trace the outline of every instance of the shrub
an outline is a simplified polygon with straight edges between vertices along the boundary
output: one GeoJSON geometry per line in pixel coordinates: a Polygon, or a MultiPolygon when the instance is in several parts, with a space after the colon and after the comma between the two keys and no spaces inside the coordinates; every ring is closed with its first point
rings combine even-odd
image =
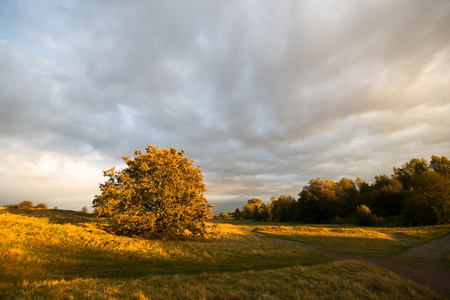
{"type": "Polygon", "coordinates": [[[219,219],[223,219],[223,220],[227,219],[231,219],[231,217],[227,212],[223,212],[219,214],[219,219]]]}
{"type": "Polygon", "coordinates": [[[365,205],[361,205],[359,206],[358,206],[356,211],[349,219],[354,223],[360,226],[384,226],[386,225],[386,221],[383,217],[373,214],[369,207],[365,205]]]}
{"type": "Polygon", "coordinates": [[[18,204],[7,204],[9,205],[5,205],[4,207],[9,208],[18,208],[18,204]]]}
{"type": "Polygon", "coordinates": [[[343,224],[343,222],[341,218],[337,215],[332,219],[332,224],[343,224]]]}
{"type": "Polygon", "coordinates": [[[47,205],[44,203],[40,203],[36,205],[35,208],[40,209],[46,209],[44,210],[48,209],[47,205]]]}
{"type": "Polygon", "coordinates": [[[135,158],[123,157],[123,161],[127,164],[127,168],[117,171],[113,168],[104,172],[104,176],[110,178],[103,184],[99,184],[102,194],[94,198],[95,213],[100,217],[110,217],[112,229],[117,233],[128,235],[138,235],[150,238],[173,239],[206,234],[206,221],[211,213],[211,206],[203,195],[206,191],[200,167],[192,167],[194,161],[184,156],[184,151],[178,152],[176,148],[162,149],[148,145],[146,155],[140,151],[135,151],[135,158]]]}
{"type": "Polygon", "coordinates": [[[242,215],[242,212],[238,209],[240,208],[236,208],[235,212],[234,213],[234,218],[237,220],[241,219],[242,215]]]}
{"type": "Polygon", "coordinates": [[[18,208],[23,209],[29,209],[33,208],[33,202],[28,200],[25,200],[20,203],[19,202],[18,208]]]}
{"type": "Polygon", "coordinates": [[[84,205],[81,211],[84,213],[88,213],[88,208],[85,206],[84,205]]]}
{"type": "Polygon", "coordinates": [[[358,206],[356,211],[354,215],[355,221],[356,219],[356,224],[360,226],[373,226],[374,224],[371,210],[365,205],[362,205],[358,206]]]}

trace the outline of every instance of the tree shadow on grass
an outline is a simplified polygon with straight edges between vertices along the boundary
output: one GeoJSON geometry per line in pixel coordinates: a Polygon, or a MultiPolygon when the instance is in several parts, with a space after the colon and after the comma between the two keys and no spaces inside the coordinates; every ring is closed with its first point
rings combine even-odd
{"type": "Polygon", "coordinates": [[[321,235],[317,235],[313,237],[305,237],[293,235],[274,235],[263,233],[257,233],[256,236],[277,242],[282,242],[301,245],[307,249],[328,255],[340,256],[341,259],[349,258],[353,256],[358,257],[387,257],[401,253],[408,249],[409,246],[398,241],[380,238],[352,237],[341,237],[321,235]]]}
{"type": "Polygon", "coordinates": [[[290,259],[281,256],[277,257],[269,255],[261,257],[251,252],[242,253],[234,257],[229,256],[219,261],[217,257],[205,258],[175,256],[171,257],[154,256],[150,253],[144,253],[137,251],[123,250],[125,251],[96,249],[88,246],[86,247],[70,245],[44,246],[39,249],[39,255],[42,259],[38,262],[31,265],[25,262],[12,268],[4,269],[0,276],[0,280],[4,282],[17,283],[26,279],[30,281],[39,280],[70,280],[76,278],[95,278],[118,279],[122,278],[133,279],[150,275],[199,274],[204,272],[211,273],[238,272],[250,270],[254,271],[285,268],[295,266],[311,266],[333,261],[331,259],[312,252],[306,255],[290,259]]]}

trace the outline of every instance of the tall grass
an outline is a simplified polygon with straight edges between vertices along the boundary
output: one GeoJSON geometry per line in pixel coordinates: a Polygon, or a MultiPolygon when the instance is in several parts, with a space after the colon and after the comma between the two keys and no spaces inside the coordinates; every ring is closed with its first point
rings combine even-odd
{"type": "Polygon", "coordinates": [[[441,299],[437,294],[382,269],[361,262],[335,261],[297,246],[272,243],[252,237],[248,232],[249,227],[226,224],[210,224],[210,235],[207,239],[192,241],[150,241],[137,238],[112,235],[102,229],[101,223],[88,214],[63,211],[0,209],[0,299],[228,299],[358,299],[362,298],[375,299],[441,299]]]}

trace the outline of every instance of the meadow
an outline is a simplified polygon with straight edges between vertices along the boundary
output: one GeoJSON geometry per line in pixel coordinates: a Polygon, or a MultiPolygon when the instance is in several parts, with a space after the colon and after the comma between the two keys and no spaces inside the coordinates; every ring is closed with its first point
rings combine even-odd
{"type": "Polygon", "coordinates": [[[356,248],[365,255],[374,254],[366,248],[373,246],[368,240],[381,241],[378,251],[386,255],[443,235],[450,229],[444,226],[427,228],[369,229],[317,226],[293,226],[265,225],[235,221],[225,222],[209,222],[209,235],[202,240],[171,241],[149,240],[114,235],[105,230],[102,220],[85,213],[59,210],[0,208],[0,299],[388,299],[443,299],[440,295],[376,266],[362,262],[332,259],[294,245],[274,243],[253,237],[255,233],[301,240],[306,243],[321,244],[334,250],[348,250],[349,245],[362,244],[356,248]],[[336,242],[326,243],[327,237],[336,242]]]}
{"type": "Polygon", "coordinates": [[[450,233],[450,225],[414,227],[353,227],[355,226],[344,227],[340,225],[333,226],[333,225],[322,226],[318,225],[312,226],[272,226],[255,226],[253,232],[266,236],[299,242],[320,247],[332,251],[355,256],[368,257],[385,257],[401,253],[413,246],[422,244],[450,233]]]}

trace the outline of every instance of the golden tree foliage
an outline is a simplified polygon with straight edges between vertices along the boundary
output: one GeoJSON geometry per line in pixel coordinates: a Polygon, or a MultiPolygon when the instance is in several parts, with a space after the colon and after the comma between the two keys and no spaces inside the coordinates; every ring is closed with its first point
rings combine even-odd
{"type": "Polygon", "coordinates": [[[110,217],[112,227],[118,233],[130,235],[140,235],[150,238],[182,238],[201,235],[205,234],[205,221],[211,212],[211,208],[203,194],[206,190],[200,167],[192,167],[194,160],[184,156],[184,150],[178,153],[176,148],[164,149],[148,145],[145,154],[139,150],[134,152],[135,158],[122,157],[123,161],[127,164],[127,168],[117,171],[113,168],[104,172],[104,176],[110,178],[104,184],[100,184],[101,195],[95,197],[93,203],[98,216],[110,217]]]}
{"type": "Polygon", "coordinates": [[[251,219],[255,218],[255,212],[259,212],[260,209],[264,204],[262,200],[257,198],[253,198],[249,200],[248,200],[246,205],[243,208],[243,215],[244,219],[251,219]]]}

